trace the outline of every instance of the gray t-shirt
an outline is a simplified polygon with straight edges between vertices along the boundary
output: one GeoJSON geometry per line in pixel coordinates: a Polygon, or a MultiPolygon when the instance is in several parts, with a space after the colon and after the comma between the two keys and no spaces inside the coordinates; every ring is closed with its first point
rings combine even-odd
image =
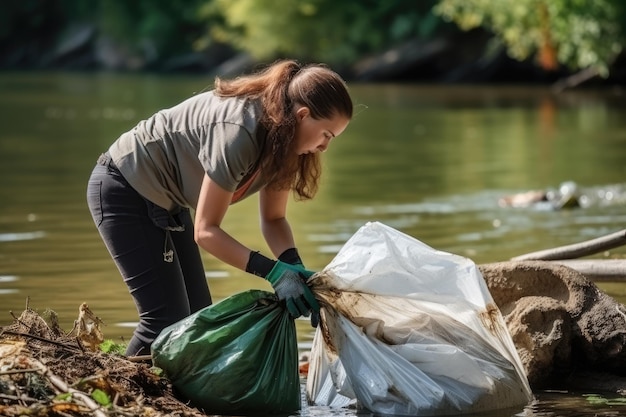
{"type": "MultiPolygon", "coordinates": [[[[236,192],[247,180],[258,163],[265,134],[258,121],[262,112],[259,100],[243,98],[225,98],[215,95],[212,90],[194,96],[171,108],[159,111],[151,117],[138,123],[136,127],[120,136],[108,150],[115,164],[131,186],[145,198],[163,208],[171,210],[177,206],[196,208],[200,189],[205,173],[225,190],[236,192]]],[[[256,192],[264,186],[258,175],[243,194],[244,198],[256,192]]]]}

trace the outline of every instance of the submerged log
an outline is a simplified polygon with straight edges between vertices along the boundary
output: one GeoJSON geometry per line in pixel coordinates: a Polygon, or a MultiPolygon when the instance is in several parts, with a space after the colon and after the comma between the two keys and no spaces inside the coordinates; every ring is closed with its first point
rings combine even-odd
{"type": "Polygon", "coordinates": [[[626,281],[626,259],[613,259],[601,260],[588,259],[584,260],[556,260],[551,262],[566,266],[579,272],[594,282],[608,281],[613,282],[626,281]]]}
{"type": "Polygon", "coordinates": [[[626,229],[597,238],[574,244],[528,253],[511,258],[511,261],[528,261],[537,260],[552,261],[558,264],[566,266],[577,271],[593,281],[626,281],[626,259],[574,259],[585,256],[592,255],[618,247],[626,244],[626,229]]]}
{"type": "Polygon", "coordinates": [[[595,254],[624,245],[626,244],[626,229],[617,232],[590,240],[574,244],[539,251],[517,256],[511,259],[513,261],[539,260],[560,260],[573,259],[595,254]]]}

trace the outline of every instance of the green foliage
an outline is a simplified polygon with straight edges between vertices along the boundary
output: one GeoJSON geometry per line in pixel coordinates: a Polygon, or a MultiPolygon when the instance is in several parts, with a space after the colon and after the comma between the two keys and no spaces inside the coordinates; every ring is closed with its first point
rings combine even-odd
{"type": "Polygon", "coordinates": [[[122,344],[115,343],[114,341],[110,339],[106,339],[101,343],[99,347],[102,352],[111,354],[124,355],[126,349],[126,345],[122,344]]]}
{"type": "Polygon", "coordinates": [[[199,17],[199,9],[207,0],[187,0],[183,2],[164,0],[102,0],[94,4],[94,8],[98,9],[99,26],[104,33],[118,40],[122,40],[127,44],[135,49],[147,48],[146,42],[151,42],[154,54],[160,57],[191,50],[192,43],[205,31],[205,24],[199,17]]]}
{"type": "Polygon", "coordinates": [[[64,393],[60,393],[53,398],[57,401],[70,401],[72,396],[72,393],[68,392],[64,393]]]}
{"type": "Polygon", "coordinates": [[[43,53],[50,51],[68,28],[75,24],[91,24],[101,37],[113,39],[123,48],[147,61],[152,61],[192,51],[194,44],[207,30],[206,25],[211,23],[200,17],[199,8],[211,0],[187,0],[183,2],[163,0],[24,0],[5,2],[0,18],[0,53],[8,55],[6,51],[23,50],[18,56],[32,54],[34,60],[43,53]]]}
{"type": "Polygon", "coordinates": [[[326,62],[332,64],[344,64],[415,38],[432,38],[449,28],[466,30],[478,27],[491,31],[513,57],[520,60],[535,56],[543,68],[553,68],[559,64],[575,69],[593,68],[605,76],[616,56],[621,53],[626,36],[626,0],[342,0],[187,0],[183,2],[163,0],[23,0],[6,3],[0,16],[0,61],[10,65],[35,65],[53,51],[68,29],[84,23],[90,24],[101,38],[115,40],[120,50],[148,65],[193,51],[209,51],[212,45],[225,44],[249,53],[258,59],[267,60],[282,56],[326,62]]]}
{"type": "Polygon", "coordinates": [[[153,366],[150,368],[150,372],[159,377],[163,377],[164,375],[163,369],[159,367],[153,366]]]}
{"type": "Polygon", "coordinates": [[[210,36],[225,43],[231,43],[260,59],[268,59],[276,56],[285,55],[307,59],[313,58],[327,62],[350,61],[365,53],[375,52],[391,44],[395,44],[411,38],[431,35],[438,27],[440,19],[430,12],[435,0],[415,2],[382,0],[307,0],[303,1],[283,0],[214,0],[211,6],[204,9],[207,15],[218,13],[225,18],[222,24],[212,26],[210,36]]]}
{"type": "Polygon", "coordinates": [[[98,389],[94,389],[92,393],[91,392],[91,397],[99,404],[102,406],[106,407],[110,407],[112,404],[111,400],[108,394],[102,390],[98,389]]]}
{"type": "Polygon", "coordinates": [[[553,48],[558,62],[574,69],[596,68],[605,77],[608,73],[608,68],[617,55],[621,52],[626,33],[624,24],[626,7],[623,0],[441,0],[434,9],[435,13],[458,24],[464,31],[479,26],[491,31],[507,45],[509,54],[516,59],[523,60],[543,50],[553,48]]]}

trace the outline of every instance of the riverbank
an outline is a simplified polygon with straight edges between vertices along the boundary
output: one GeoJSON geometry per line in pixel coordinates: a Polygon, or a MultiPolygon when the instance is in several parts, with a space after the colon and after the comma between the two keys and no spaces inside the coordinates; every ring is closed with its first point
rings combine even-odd
{"type": "MultiPolygon", "coordinates": [[[[0,328],[0,414],[9,417],[24,415],[61,415],[105,417],[122,415],[202,417],[207,415],[180,398],[168,380],[144,358],[127,358],[114,353],[105,353],[91,342],[102,339],[99,319],[83,304],[73,329],[67,333],[58,326],[58,317],[51,311],[40,314],[28,306],[11,324],[0,328]]],[[[513,262],[480,266],[497,303],[502,310],[531,383],[539,398],[546,392],[614,393],[617,397],[616,404],[626,391],[626,379],[618,374],[623,370],[622,349],[623,321],[613,319],[624,314],[614,308],[614,302],[573,270],[548,263],[517,263],[513,262]],[[582,336],[574,329],[584,329],[582,336]]],[[[541,400],[536,400],[529,409],[543,416],[541,400]]],[[[337,411],[337,415],[353,416],[353,411],[337,411]]],[[[306,366],[300,366],[301,377],[306,379],[306,366]]],[[[551,399],[545,407],[555,410],[551,399]]],[[[594,416],[601,411],[596,405],[594,416]]]]}
{"type": "MultiPolygon", "coordinates": [[[[428,38],[412,39],[385,49],[376,54],[362,55],[352,62],[331,65],[349,82],[403,82],[485,84],[511,83],[553,85],[557,90],[580,86],[620,88],[626,83],[626,54],[622,53],[615,62],[607,78],[601,77],[592,70],[573,72],[562,66],[552,70],[544,70],[531,58],[520,62],[508,56],[506,48],[495,40],[493,35],[481,29],[475,29],[467,32],[454,31],[428,38]]],[[[176,74],[203,74],[212,76],[231,77],[251,70],[265,63],[226,44],[214,44],[199,52],[186,52],[166,57],[159,57],[147,39],[143,48],[133,49],[123,42],[99,34],[97,26],[90,24],[77,24],[70,27],[59,38],[39,39],[25,39],[6,50],[0,58],[0,70],[22,70],[138,72],[176,74]]]]}

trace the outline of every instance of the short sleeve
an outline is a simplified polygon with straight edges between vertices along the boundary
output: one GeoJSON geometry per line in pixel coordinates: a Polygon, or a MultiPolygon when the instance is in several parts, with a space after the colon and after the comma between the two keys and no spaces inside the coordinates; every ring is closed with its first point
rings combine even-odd
{"type": "Polygon", "coordinates": [[[245,127],[234,123],[220,122],[209,125],[204,139],[200,147],[198,156],[203,167],[208,176],[219,185],[226,190],[234,192],[237,186],[249,170],[253,168],[259,155],[259,149],[254,139],[253,132],[248,131],[245,127]]]}

